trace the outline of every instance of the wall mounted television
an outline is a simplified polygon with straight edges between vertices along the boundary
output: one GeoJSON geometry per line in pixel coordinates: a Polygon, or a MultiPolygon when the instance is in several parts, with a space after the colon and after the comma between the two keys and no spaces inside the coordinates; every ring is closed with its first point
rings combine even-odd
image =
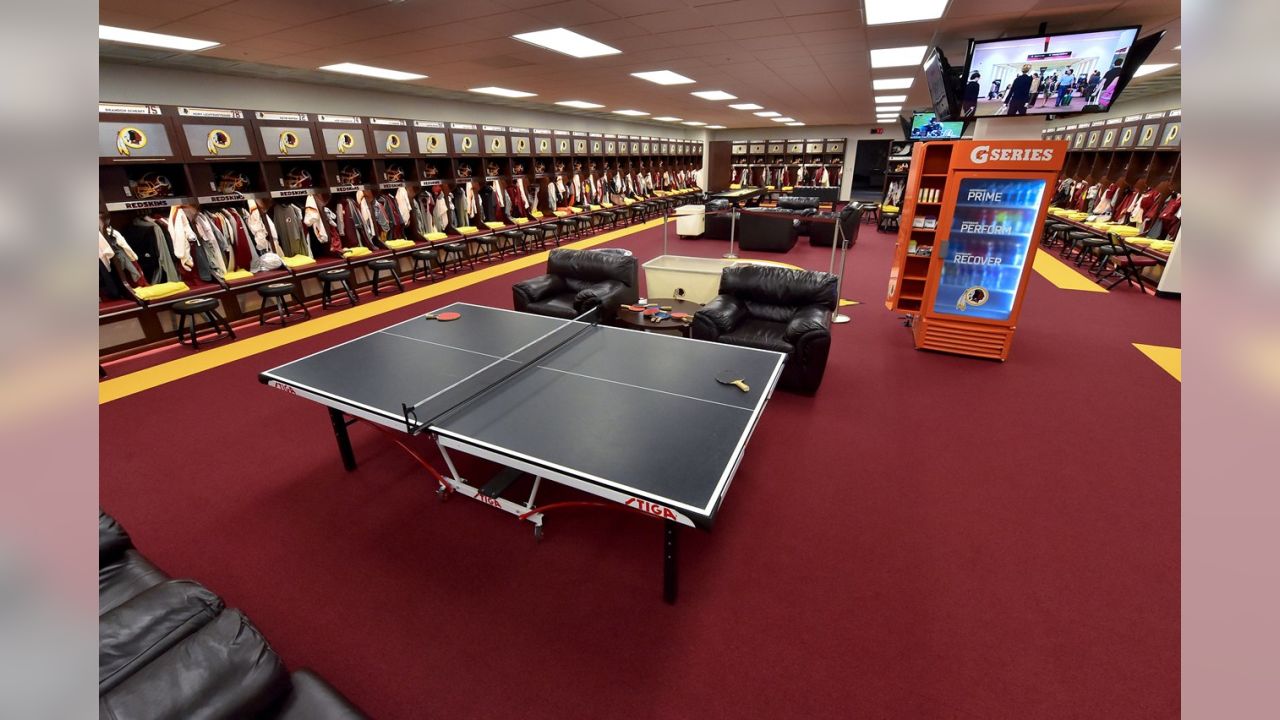
{"type": "Polygon", "coordinates": [[[965,125],[964,121],[954,121],[942,122],[934,112],[916,112],[911,121],[909,139],[914,140],[951,140],[960,139],[963,134],[965,125]]]}
{"type": "Polygon", "coordinates": [[[977,41],[971,39],[963,76],[965,85],[960,95],[960,113],[965,118],[984,117],[1105,112],[1119,95],[1120,81],[1126,72],[1131,74],[1146,56],[1129,58],[1141,26],[1126,26],[1117,28],[977,41]]]}
{"type": "Polygon", "coordinates": [[[962,70],[951,67],[941,49],[935,46],[927,55],[922,65],[923,74],[930,97],[930,101],[934,111],[940,120],[950,121],[959,119],[959,91],[964,85],[960,82],[962,70]]]}

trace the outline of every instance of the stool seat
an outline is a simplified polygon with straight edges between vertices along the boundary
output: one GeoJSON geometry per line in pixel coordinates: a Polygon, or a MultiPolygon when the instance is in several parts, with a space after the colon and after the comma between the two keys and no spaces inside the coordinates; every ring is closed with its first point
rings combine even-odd
{"type": "Polygon", "coordinates": [[[348,282],[352,277],[352,270],[348,267],[330,269],[320,272],[316,277],[322,282],[322,307],[327,308],[334,303],[332,294],[335,284],[347,300],[349,305],[355,305],[359,302],[358,297],[348,282]]]}
{"type": "Polygon", "coordinates": [[[183,315],[192,315],[212,310],[218,307],[219,303],[217,299],[213,298],[195,298],[176,302],[171,307],[174,312],[183,315]]]}
{"type": "Polygon", "coordinates": [[[345,280],[351,278],[351,270],[348,268],[336,268],[334,269],[326,270],[319,273],[317,276],[323,280],[345,280]]]}
{"type": "Polygon", "coordinates": [[[292,283],[278,282],[257,287],[259,295],[265,298],[280,297],[292,295],[294,287],[292,283]]]}
{"type": "Polygon", "coordinates": [[[267,309],[270,304],[275,306],[281,327],[287,325],[293,312],[290,306],[290,298],[295,301],[305,318],[310,319],[309,311],[302,299],[297,293],[297,288],[293,283],[285,282],[276,282],[257,287],[259,295],[262,299],[259,310],[259,322],[260,326],[268,324],[266,317],[267,309]]]}
{"type": "Polygon", "coordinates": [[[380,258],[371,261],[367,264],[370,268],[381,269],[388,269],[393,268],[397,265],[397,261],[391,258],[380,258]]]}
{"type": "Polygon", "coordinates": [[[432,247],[414,250],[410,254],[411,257],[416,258],[428,259],[438,257],[438,249],[432,247]]]}

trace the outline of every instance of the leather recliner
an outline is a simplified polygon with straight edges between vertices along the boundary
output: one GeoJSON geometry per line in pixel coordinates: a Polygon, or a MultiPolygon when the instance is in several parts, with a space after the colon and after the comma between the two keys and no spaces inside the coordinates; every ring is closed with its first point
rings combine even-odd
{"type": "Polygon", "coordinates": [[[800,221],[788,214],[769,214],[752,211],[743,213],[738,221],[739,231],[738,243],[741,249],[749,251],[788,252],[794,247],[798,239],[800,221]]]}
{"type": "Polygon", "coordinates": [[[778,386],[785,390],[810,395],[816,392],[822,381],[830,348],[830,319],[837,306],[837,277],[829,273],[756,265],[739,265],[722,270],[718,295],[695,314],[691,331],[692,338],[787,353],[787,359],[778,386]]]}
{"type": "Polygon", "coordinates": [[[810,222],[809,242],[811,246],[830,247],[834,244],[836,223],[840,225],[842,238],[845,247],[850,247],[856,243],[863,208],[860,203],[850,202],[837,213],[818,213],[813,217],[836,220],[826,222],[814,221],[810,222]]]}
{"type": "Polygon", "coordinates": [[[742,219],[737,210],[732,209],[729,200],[718,199],[705,203],[704,208],[704,230],[701,237],[706,239],[729,240],[731,229],[737,237],[740,233],[740,229],[736,228],[730,214],[738,214],[738,220],[742,219]]]}
{"type": "Polygon", "coordinates": [[[514,308],[519,311],[567,319],[571,319],[596,306],[601,307],[601,322],[609,322],[615,317],[619,305],[638,301],[638,273],[636,257],[594,250],[557,249],[550,252],[547,267],[547,274],[520,282],[513,285],[514,308]]]}
{"type": "Polygon", "coordinates": [[[100,595],[99,636],[99,717],[121,720],[160,718],[274,718],[282,720],[360,720],[365,716],[322,679],[305,669],[290,674],[265,639],[241,612],[226,608],[221,598],[194,581],[171,579],[137,551],[127,533],[112,517],[100,511],[99,524],[100,595]]]}

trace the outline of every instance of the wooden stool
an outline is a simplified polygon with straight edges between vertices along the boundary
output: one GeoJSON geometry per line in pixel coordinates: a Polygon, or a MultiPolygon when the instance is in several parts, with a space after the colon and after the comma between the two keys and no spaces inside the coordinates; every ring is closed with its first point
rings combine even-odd
{"type": "Polygon", "coordinates": [[[225,334],[234,340],[236,336],[229,324],[216,310],[220,302],[214,298],[195,298],[176,302],[170,307],[178,318],[177,335],[180,344],[188,344],[194,349],[198,349],[197,316],[205,318],[217,333],[216,339],[221,339],[225,334]],[[185,331],[190,333],[189,340],[185,335],[185,331]],[[187,331],[188,320],[190,325],[187,331]]]}
{"type": "Polygon", "coordinates": [[[440,258],[439,248],[432,247],[415,250],[409,253],[413,260],[411,271],[411,279],[416,280],[419,267],[423,269],[424,280],[430,281],[433,267],[439,269],[443,277],[448,275],[440,258]]]}
{"type": "Polygon", "coordinates": [[[370,261],[367,266],[371,271],[371,282],[372,292],[374,296],[380,295],[381,274],[385,272],[389,274],[391,279],[397,287],[399,292],[403,292],[404,288],[398,272],[398,259],[392,258],[381,258],[370,261]]]}
{"type": "Polygon", "coordinates": [[[300,297],[294,284],[287,282],[278,282],[259,286],[257,290],[261,300],[259,315],[260,326],[267,324],[266,313],[269,301],[275,305],[281,326],[287,325],[292,312],[289,307],[289,299],[292,298],[298,305],[306,319],[310,319],[309,311],[300,297]]]}
{"type": "Polygon", "coordinates": [[[322,284],[322,307],[327,308],[333,303],[332,291],[335,285],[345,293],[349,305],[356,305],[360,301],[348,282],[351,278],[352,272],[350,268],[336,268],[320,272],[317,276],[322,284]]]}
{"type": "Polygon", "coordinates": [[[456,261],[455,265],[458,272],[460,272],[464,263],[470,267],[474,267],[474,259],[469,252],[467,240],[463,239],[457,241],[441,244],[440,249],[444,252],[442,268],[447,272],[450,262],[456,261]]]}

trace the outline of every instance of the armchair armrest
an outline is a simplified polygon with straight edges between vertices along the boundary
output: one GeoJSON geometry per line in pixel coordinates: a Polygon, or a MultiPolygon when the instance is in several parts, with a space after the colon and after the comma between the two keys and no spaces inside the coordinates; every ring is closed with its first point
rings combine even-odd
{"type": "Polygon", "coordinates": [[[732,331],[747,314],[746,305],[734,295],[720,295],[714,298],[695,313],[693,324],[693,333],[694,338],[714,340],[721,334],[732,331]]]}
{"type": "Polygon", "coordinates": [[[622,295],[627,291],[627,286],[621,282],[614,280],[605,280],[593,284],[577,293],[574,299],[574,306],[580,312],[597,305],[609,312],[614,312],[622,302],[622,295]]]}
{"type": "Polygon", "coordinates": [[[788,323],[785,329],[785,336],[787,341],[793,344],[803,336],[814,331],[829,332],[831,311],[827,307],[817,304],[812,304],[799,309],[788,323]]]}
{"type": "Polygon", "coordinates": [[[519,302],[522,298],[525,304],[541,301],[553,296],[566,292],[568,289],[564,279],[557,275],[548,274],[522,281],[513,285],[513,292],[519,302]]]}

